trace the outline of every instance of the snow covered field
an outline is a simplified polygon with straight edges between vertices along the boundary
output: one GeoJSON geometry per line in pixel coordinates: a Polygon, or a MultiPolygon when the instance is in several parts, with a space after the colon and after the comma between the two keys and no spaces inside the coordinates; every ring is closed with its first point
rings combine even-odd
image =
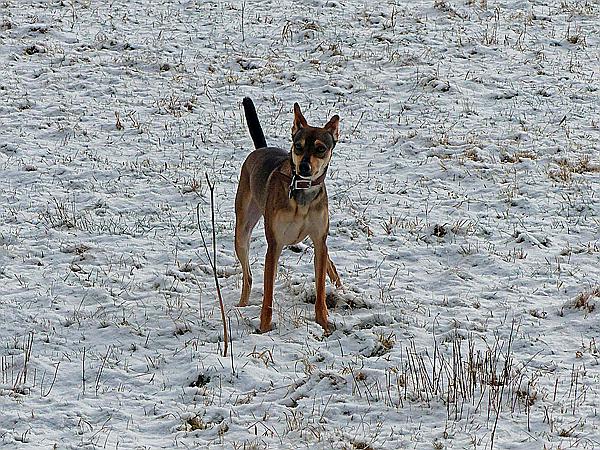
{"type": "Polygon", "coordinates": [[[297,1],[5,0],[0,9],[0,448],[446,449],[600,449],[600,4],[594,0],[437,0],[415,1],[301,0],[297,1]],[[241,111],[242,96],[253,97],[270,145],[289,146],[293,102],[299,102],[309,123],[321,126],[334,113],[340,114],[342,135],[327,178],[331,215],[330,252],[346,287],[340,292],[329,286],[334,333],[326,337],[315,321],[311,243],[281,256],[275,296],[274,331],[258,335],[265,243],[261,224],[255,231],[250,253],[255,281],[250,307],[237,309],[242,277],[233,250],[233,202],[240,166],[252,146],[241,111]],[[210,238],[210,202],[205,173],[215,182],[218,271],[231,333],[230,355],[223,357],[222,327],[213,279],[198,227],[210,238]]]}

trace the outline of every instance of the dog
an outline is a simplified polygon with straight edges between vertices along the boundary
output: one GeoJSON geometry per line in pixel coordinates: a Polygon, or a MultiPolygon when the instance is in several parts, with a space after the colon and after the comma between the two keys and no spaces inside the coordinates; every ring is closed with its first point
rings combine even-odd
{"type": "Polygon", "coordinates": [[[325,283],[327,274],[336,287],[341,287],[340,278],[334,265],[329,257],[326,243],[329,227],[328,199],[325,184],[325,179],[334,148],[339,138],[339,116],[335,115],[322,127],[309,126],[298,104],[294,103],[294,119],[292,129],[292,145],[290,151],[267,145],[252,99],[246,97],[242,101],[247,124],[255,149],[248,156],[242,166],[235,202],[236,223],[235,228],[235,251],[242,268],[243,283],[239,306],[247,306],[252,284],[252,277],[248,256],[251,233],[261,216],[264,217],[264,226],[267,243],[264,272],[264,293],[260,317],[260,331],[264,333],[271,330],[273,295],[275,278],[279,256],[285,246],[297,244],[309,236],[313,243],[316,292],[315,315],[316,321],[328,334],[329,330],[325,283]]]}

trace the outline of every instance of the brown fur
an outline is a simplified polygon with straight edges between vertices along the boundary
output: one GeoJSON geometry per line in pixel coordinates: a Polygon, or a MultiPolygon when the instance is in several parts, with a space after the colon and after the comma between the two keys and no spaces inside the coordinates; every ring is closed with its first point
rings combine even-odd
{"type": "Polygon", "coordinates": [[[296,174],[300,172],[300,165],[303,160],[310,162],[310,178],[316,180],[325,173],[338,137],[339,118],[336,114],[323,128],[308,126],[299,106],[294,104],[294,123],[292,128],[293,144],[290,152],[272,147],[260,148],[252,152],[243,163],[235,203],[236,218],[235,237],[235,249],[243,271],[243,283],[239,306],[247,306],[252,283],[248,254],[251,232],[260,218],[264,217],[266,239],[268,244],[264,272],[264,294],[261,312],[260,331],[265,332],[271,329],[273,293],[278,260],[284,246],[298,243],[308,236],[313,242],[315,254],[316,301],[315,306],[316,320],[327,333],[328,329],[325,283],[326,273],[337,286],[341,286],[340,278],[328,254],[326,242],[329,226],[328,203],[325,183],[297,192],[290,198],[290,182],[292,175],[292,160],[296,174]]]}

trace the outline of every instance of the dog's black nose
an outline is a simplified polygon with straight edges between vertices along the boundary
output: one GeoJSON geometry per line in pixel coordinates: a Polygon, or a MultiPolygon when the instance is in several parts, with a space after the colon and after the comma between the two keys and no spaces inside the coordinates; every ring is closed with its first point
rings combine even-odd
{"type": "Polygon", "coordinates": [[[310,177],[311,175],[311,167],[309,161],[305,160],[302,160],[299,166],[299,174],[304,177],[310,177]]]}

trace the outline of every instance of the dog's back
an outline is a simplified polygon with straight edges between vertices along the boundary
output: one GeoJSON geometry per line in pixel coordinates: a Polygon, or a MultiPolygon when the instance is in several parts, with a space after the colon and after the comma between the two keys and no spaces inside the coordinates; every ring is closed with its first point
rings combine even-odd
{"type": "Polygon", "coordinates": [[[255,202],[260,210],[261,214],[264,214],[267,192],[268,180],[272,172],[281,167],[289,157],[289,152],[280,148],[267,146],[266,140],[256,112],[255,106],[250,98],[245,97],[242,102],[249,131],[256,150],[250,153],[244,162],[242,168],[240,182],[248,186],[248,190],[251,196],[251,201],[255,202]]]}
{"type": "Polygon", "coordinates": [[[280,168],[289,158],[289,152],[280,148],[272,147],[264,147],[253,151],[249,154],[242,167],[242,177],[248,177],[247,181],[253,199],[259,207],[262,215],[264,213],[267,194],[268,181],[272,172],[280,168]]]}

